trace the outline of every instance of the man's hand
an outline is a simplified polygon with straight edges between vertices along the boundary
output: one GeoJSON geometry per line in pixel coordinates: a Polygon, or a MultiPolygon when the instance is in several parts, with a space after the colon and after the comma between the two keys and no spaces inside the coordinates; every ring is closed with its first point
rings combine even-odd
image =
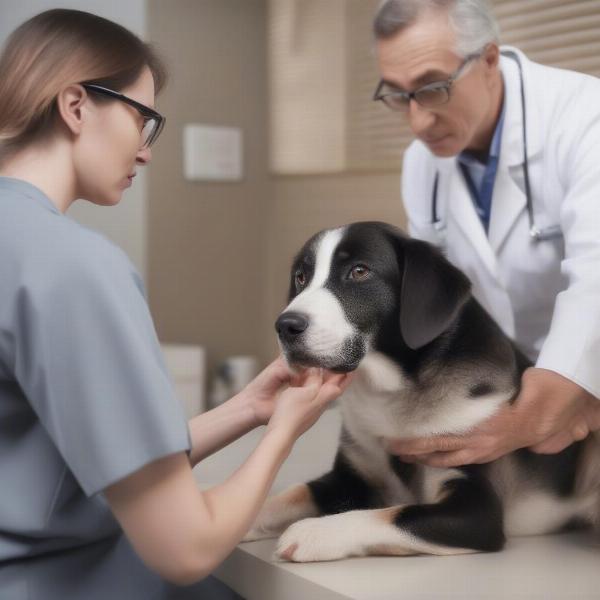
{"type": "Polygon", "coordinates": [[[405,462],[418,462],[436,467],[452,467],[467,464],[489,462],[518,448],[527,447],[537,453],[557,453],[575,441],[584,439],[589,432],[600,429],[600,401],[572,381],[552,371],[536,368],[528,368],[523,374],[520,394],[512,405],[507,405],[467,434],[429,437],[406,440],[383,440],[384,445],[389,452],[399,455],[405,462]]]}

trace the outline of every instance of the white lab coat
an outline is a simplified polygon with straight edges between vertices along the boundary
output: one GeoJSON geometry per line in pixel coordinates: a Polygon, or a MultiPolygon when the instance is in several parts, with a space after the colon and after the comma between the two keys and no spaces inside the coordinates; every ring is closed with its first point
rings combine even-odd
{"type": "Polygon", "coordinates": [[[535,225],[539,228],[560,224],[563,236],[558,239],[536,242],[530,238],[523,172],[523,141],[521,95],[518,65],[512,58],[501,57],[500,66],[505,83],[506,109],[498,169],[493,193],[489,232],[487,237],[455,158],[437,158],[419,141],[413,142],[404,155],[402,193],[411,235],[442,247],[450,261],[463,270],[472,281],[475,296],[505,331],[540,368],[550,369],[572,380],[600,398],[600,79],[533,63],[515,48],[509,48],[519,54],[523,71],[526,108],[528,159],[535,225]],[[435,172],[439,172],[438,213],[443,228],[439,232],[432,224],[432,192],[435,172]]]}

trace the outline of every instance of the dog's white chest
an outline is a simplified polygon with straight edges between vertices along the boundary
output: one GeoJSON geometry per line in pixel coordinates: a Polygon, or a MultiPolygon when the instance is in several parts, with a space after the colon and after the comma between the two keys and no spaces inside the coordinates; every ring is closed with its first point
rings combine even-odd
{"type": "Polygon", "coordinates": [[[400,368],[381,353],[369,352],[359,367],[355,380],[345,394],[341,403],[345,421],[354,423],[355,428],[365,429],[376,437],[409,438],[465,432],[490,416],[509,398],[512,391],[475,398],[468,396],[468,385],[450,378],[442,384],[429,387],[425,393],[404,376],[400,368]]]}

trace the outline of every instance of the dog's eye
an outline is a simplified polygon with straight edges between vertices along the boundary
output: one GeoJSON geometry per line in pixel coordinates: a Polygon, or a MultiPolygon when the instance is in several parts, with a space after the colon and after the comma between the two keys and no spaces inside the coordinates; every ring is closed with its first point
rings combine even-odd
{"type": "Polygon", "coordinates": [[[367,266],[361,265],[355,265],[351,270],[349,274],[349,278],[356,281],[360,281],[365,279],[370,275],[370,271],[367,266]]]}
{"type": "Polygon", "coordinates": [[[300,270],[297,270],[295,274],[295,280],[297,284],[298,285],[302,287],[306,282],[306,276],[304,272],[300,270]]]}

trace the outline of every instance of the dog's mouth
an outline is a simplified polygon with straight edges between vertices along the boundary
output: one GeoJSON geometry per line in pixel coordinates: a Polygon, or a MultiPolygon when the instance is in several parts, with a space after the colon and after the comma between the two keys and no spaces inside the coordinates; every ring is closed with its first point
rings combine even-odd
{"type": "Polygon", "coordinates": [[[290,346],[283,344],[281,345],[287,361],[292,367],[299,368],[307,368],[312,367],[323,368],[338,373],[347,373],[356,370],[366,353],[366,347],[364,342],[361,338],[357,337],[345,342],[339,352],[331,355],[318,355],[311,352],[307,349],[296,344],[290,346]]]}
{"type": "Polygon", "coordinates": [[[348,373],[353,371],[358,367],[358,363],[352,364],[331,364],[327,361],[317,360],[310,357],[299,357],[286,355],[287,361],[291,367],[298,369],[304,369],[312,367],[323,368],[336,373],[348,373]]]}

